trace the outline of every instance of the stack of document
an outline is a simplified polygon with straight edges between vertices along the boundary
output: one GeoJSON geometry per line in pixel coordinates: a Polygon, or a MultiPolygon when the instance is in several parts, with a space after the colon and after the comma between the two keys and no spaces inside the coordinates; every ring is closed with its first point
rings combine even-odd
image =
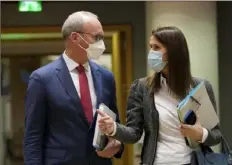
{"type": "MultiPolygon", "coordinates": [[[[189,112],[192,111],[197,115],[201,125],[205,128],[210,130],[216,126],[219,122],[219,119],[214,108],[210,99],[207,92],[204,82],[199,83],[194,89],[192,89],[188,96],[182,101],[180,103],[178,106],[177,110],[180,122],[185,123],[186,116],[189,115],[189,112]]],[[[198,144],[197,143],[192,141],[189,139],[187,139],[190,146],[196,148],[194,147],[198,144]]]]}
{"type": "MultiPolygon", "coordinates": [[[[99,119],[100,120],[101,117],[98,113],[97,115],[97,120],[96,122],[94,135],[93,142],[93,146],[94,146],[96,150],[103,150],[106,146],[108,142],[108,137],[104,134],[103,134],[99,128],[98,123],[99,119]]],[[[116,119],[116,114],[111,110],[104,104],[100,104],[99,107],[99,111],[101,111],[105,113],[109,116],[115,121],[116,119]]]]}

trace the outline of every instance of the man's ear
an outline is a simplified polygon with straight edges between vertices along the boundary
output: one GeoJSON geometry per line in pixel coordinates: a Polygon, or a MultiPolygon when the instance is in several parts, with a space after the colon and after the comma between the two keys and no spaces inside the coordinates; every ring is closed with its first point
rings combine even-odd
{"type": "Polygon", "coordinates": [[[79,35],[81,35],[75,32],[72,32],[70,36],[71,41],[74,43],[79,43],[81,39],[79,35]]]}

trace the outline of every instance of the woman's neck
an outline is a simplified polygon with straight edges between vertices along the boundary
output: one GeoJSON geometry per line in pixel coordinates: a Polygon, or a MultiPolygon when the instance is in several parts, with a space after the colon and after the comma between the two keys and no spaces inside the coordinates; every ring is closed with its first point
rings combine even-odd
{"type": "Polygon", "coordinates": [[[167,83],[168,81],[168,76],[167,72],[163,71],[161,72],[161,76],[165,78],[166,80],[167,83]]]}

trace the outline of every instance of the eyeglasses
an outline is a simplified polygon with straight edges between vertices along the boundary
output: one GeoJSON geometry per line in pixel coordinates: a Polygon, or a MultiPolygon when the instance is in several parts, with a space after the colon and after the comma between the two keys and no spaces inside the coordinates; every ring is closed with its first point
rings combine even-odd
{"type": "Polygon", "coordinates": [[[95,35],[90,33],[82,32],[76,32],[78,33],[85,34],[89,35],[93,37],[95,41],[104,40],[104,36],[101,34],[97,34],[95,35]]]}

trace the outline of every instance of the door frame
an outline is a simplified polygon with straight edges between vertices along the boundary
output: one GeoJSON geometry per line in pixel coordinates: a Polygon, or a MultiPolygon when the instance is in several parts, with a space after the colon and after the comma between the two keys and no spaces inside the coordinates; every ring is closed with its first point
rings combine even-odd
{"type": "MultiPolygon", "coordinates": [[[[121,123],[125,124],[126,120],[126,101],[129,95],[129,89],[132,82],[132,26],[127,24],[122,25],[103,25],[103,28],[107,36],[112,37],[112,56],[113,66],[112,70],[114,74],[116,80],[116,85],[118,109],[120,114],[121,123]],[[120,34],[122,31],[125,35],[125,48],[122,48],[120,41],[120,34]],[[124,65],[126,64],[125,69],[126,70],[122,70],[119,64],[122,58],[126,61],[124,65]],[[123,58],[120,49],[125,49],[125,54],[123,58]],[[122,76],[125,76],[125,84],[122,84],[122,76]]],[[[24,42],[29,40],[31,42],[37,42],[40,40],[46,41],[53,40],[61,40],[61,28],[57,26],[40,26],[42,27],[35,26],[37,27],[24,27],[2,28],[1,31],[1,40],[3,45],[5,41],[6,42],[24,42]]],[[[123,156],[121,160],[114,160],[115,163],[123,165],[133,165],[134,156],[133,145],[125,145],[123,156]]],[[[7,55],[2,55],[2,57],[13,57],[16,55],[7,55]]],[[[17,57],[23,55],[18,54],[17,57]]]]}

